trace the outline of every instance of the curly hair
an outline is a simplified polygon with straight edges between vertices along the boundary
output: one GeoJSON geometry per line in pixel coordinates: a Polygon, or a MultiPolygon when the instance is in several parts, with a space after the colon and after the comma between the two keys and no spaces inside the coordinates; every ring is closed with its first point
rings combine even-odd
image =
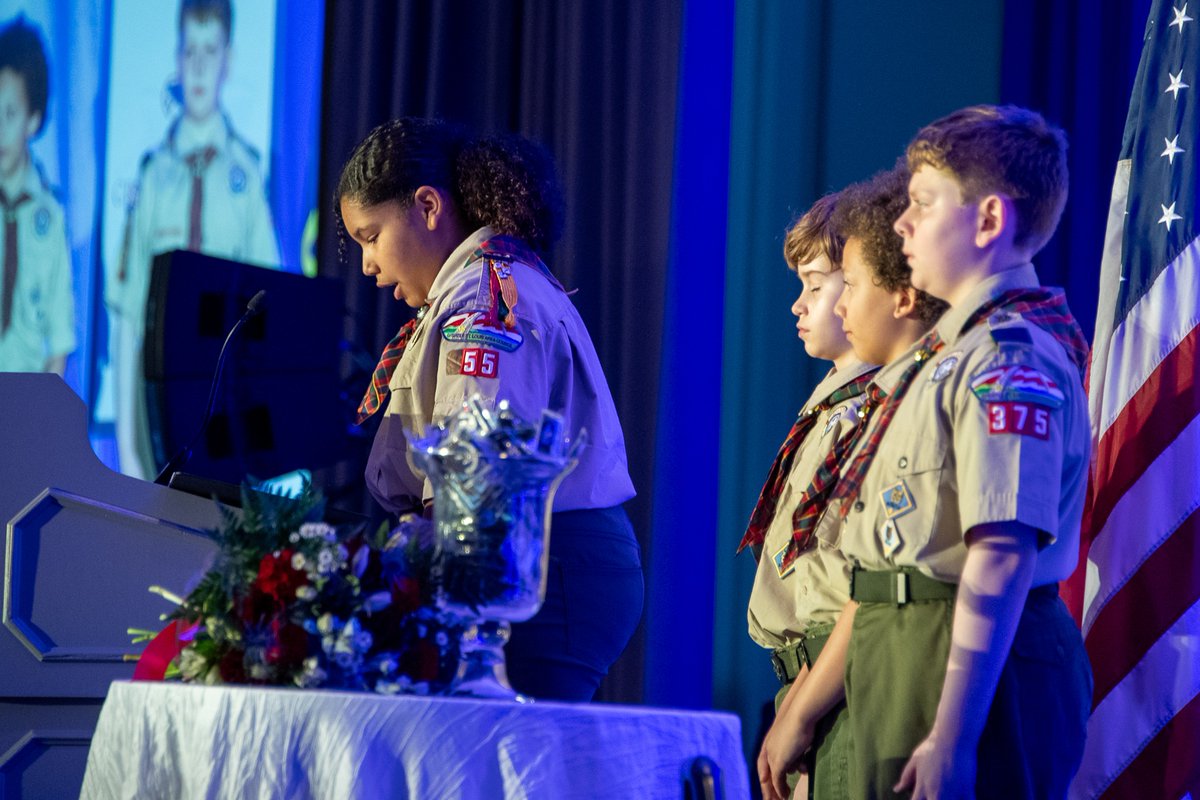
{"type": "Polygon", "coordinates": [[[423,184],[447,190],[462,220],[471,226],[489,226],[498,233],[520,238],[536,251],[543,254],[561,234],[563,217],[563,196],[553,162],[545,148],[517,134],[474,138],[464,127],[437,120],[404,117],[378,126],[356,147],[342,170],[333,202],[340,221],[340,201],[345,199],[368,207],[395,200],[407,208],[414,202],[413,193],[423,184]]]}
{"type": "Polygon", "coordinates": [[[966,202],[974,202],[991,193],[1000,192],[1011,198],[1016,210],[1014,244],[1035,253],[1043,247],[1057,227],[1068,193],[1067,140],[1062,130],[1050,124],[1039,113],[1015,106],[978,105],[958,110],[922,128],[906,149],[907,165],[912,172],[924,165],[950,172],[960,185],[966,202]]]}
{"type": "Polygon", "coordinates": [[[44,128],[49,94],[49,71],[46,53],[41,36],[36,28],[20,15],[0,29],[0,70],[9,69],[22,79],[25,87],[29,113],[40,115],[40,123],[35,135],[44,128]]]}
{"type": "Polygon", "coordinates": [[[833,223],[834,213],[837,205],[839,193],[834,192],[819,198],[808,210],[793,221],[785,235],[783,250],[785,261],[792,270],[796,270],[800,264],[808,263],[823,255],[829,260],[835,269],[840,268],[844,243],[844,239],[833,223]]]}
{"type": "MultiPolygon", "coordinates": [[[[902,239],[892,227],[908,205],[907,190],[909,171],[902,161],[892,169],[880,172],[868,179],[844,189],[835,210],[833,224],[845,240],[856,239],[861,243],[864,259],[874,272],[874,283],[890,292],[911,288],[911,270],[902,249],[902,239]]],[[[931,326],[949,306],[945,302],[917,289],[914,318],[931,326]]]]}

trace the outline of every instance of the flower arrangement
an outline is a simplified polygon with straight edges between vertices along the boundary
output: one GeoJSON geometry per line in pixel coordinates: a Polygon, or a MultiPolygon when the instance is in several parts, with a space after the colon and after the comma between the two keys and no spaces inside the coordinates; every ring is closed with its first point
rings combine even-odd
{"type": "Polygon", "coordinates": [[[221,506],[222,527],[213,533],[218,546],[216,561],[185,599],[153,586],[152,590],[179,603],[165,618],[171,622],[160,634],[130,629],[139,641],[154,639],[140,658],[138,677],[174,677],[207,684],[234,683],[421,693],[437,692],[447,685],[457,664],[461,622],[434,607],[431,574],[434,558],[432,525],[421,517],[407,517],[392,531],[385,525],[369,536],[361,526],[334,526],[321,521],[325,501],[309,484],[294,498],[262,493],[243,485],[241,512],[221,506]]]}

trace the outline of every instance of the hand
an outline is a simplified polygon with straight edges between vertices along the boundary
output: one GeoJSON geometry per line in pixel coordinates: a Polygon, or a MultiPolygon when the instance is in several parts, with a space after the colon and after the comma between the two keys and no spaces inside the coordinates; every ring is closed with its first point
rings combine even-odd
{"type": "Polygon", "coordinates": [[[975,795],[976,759],[973,749],[962,753],[963,748],[955,749],[938,736],[936,730],[917,746],[902,772],[900,780],[892,790],[898,793],[907,790],[912,790],[912,800],[971,800],[975,795]]]}
{"type": "Polygon", "coordinates": [[[787,774],[794,772],[803,771],[803,756],[811,746],[813,737],[813,726],[797,722],[786,717],[779,717],[768,732],[757,760],[758,777],[764,800],[786,800],[791,795],[787,782],[787,774]]]}

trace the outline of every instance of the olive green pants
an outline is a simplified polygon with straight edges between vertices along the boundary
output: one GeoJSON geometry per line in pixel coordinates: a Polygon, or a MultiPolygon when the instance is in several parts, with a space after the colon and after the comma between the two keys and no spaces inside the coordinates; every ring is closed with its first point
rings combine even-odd
{"type": "MultiPolygon", "coordinates": [[[[1092,691],[1091,671],[1077,628],[1051,585],[1031,592],[1020,619],[1012,648],[1002,672],[978,749],[976,798],[1062,798],[1081,760],[1092,691]]],[[[866,799],[896,797],[890,788],[897,782],[910,755],[931,729],[941,693],[949,651],[954,600],[937,600],[900,605],[862,602],[856,614],[848,655],[846,677],[849,734],[853,741],[849,765],[851,797],[866,799]]]]}

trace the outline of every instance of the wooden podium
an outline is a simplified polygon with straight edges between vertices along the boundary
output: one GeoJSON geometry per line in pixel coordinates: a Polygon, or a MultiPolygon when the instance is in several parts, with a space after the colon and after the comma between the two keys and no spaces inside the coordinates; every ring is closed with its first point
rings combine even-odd
{"type": "Polygon", "coordinates": [[[2,626],[0,630],[0,798],[78,797],[97,715],[111,681],[131,678],[133,667],[122,656],[137,652],[125,630],[130,627],[157,629],[170,604],[146,590],[156,584],[182,594],[200,577],[216,548],[204,533],[220,524],[213,502],[115,473],[100,462],[90,448],[85,405],[57,375],[0,373],[0,522],[4,523],[2,626]]]}

